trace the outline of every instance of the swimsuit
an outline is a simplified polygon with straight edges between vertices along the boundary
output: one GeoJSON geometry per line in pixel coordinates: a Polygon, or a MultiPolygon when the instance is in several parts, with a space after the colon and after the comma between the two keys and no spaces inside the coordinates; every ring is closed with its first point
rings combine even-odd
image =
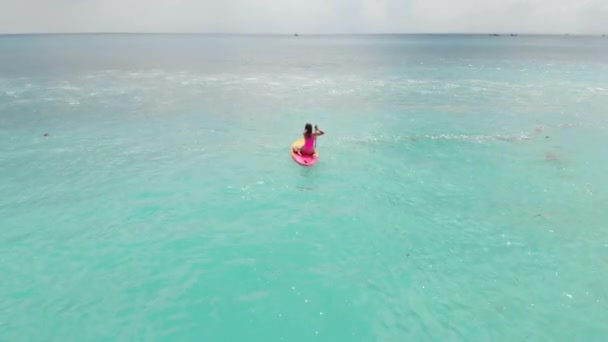
{"type": "Polygon", "coordinates": [[[308,152],[312,153],[314,150],[314,146],[315,138],[314,134],[311,134],[310,138],[307,139],[305,135],[304,139],[305,141],[303,147],[302,146],[302,151],[308,152]]]}

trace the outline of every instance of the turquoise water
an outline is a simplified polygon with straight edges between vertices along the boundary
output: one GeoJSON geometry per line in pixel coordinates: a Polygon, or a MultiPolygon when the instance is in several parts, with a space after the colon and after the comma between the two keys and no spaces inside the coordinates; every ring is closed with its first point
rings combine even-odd
{"type": "Polygon", "coordinates": [[[430,341],[603,341],[608,334],[608,237],[606,233],[608,193],[608,39],[587,37],[385,36],[321,36],[71,35],[65,36],[3,36],[0,44],[0,341],[196,340],[213,341],[430,341]],[[308,121],[327,131],[318,141],[320,160],[314,167],[304,168],[291,161],[289,147],[308,121]]]}

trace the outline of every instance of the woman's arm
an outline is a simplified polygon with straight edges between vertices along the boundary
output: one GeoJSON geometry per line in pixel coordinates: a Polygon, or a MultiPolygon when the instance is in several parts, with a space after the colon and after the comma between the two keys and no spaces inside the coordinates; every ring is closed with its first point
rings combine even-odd
{"type": "Polygon", "coordinates": [[[315,133],[317,136],[321,136],[321,135],[325,134],[323,130],[319,129],[318,128],[315,124],[315,133]]]}

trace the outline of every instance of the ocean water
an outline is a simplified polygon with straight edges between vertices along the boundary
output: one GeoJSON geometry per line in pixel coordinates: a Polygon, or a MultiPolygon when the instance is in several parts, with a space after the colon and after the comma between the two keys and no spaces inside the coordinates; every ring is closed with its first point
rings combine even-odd
{"type": "Polygon", "coordinates": [[[413,35],[335,36],[105,35],[0,36],[0,341],[106,341],[111,340],[196,341],[604,341],[608,335],[608,43],[607,37],[413,35]],[[313,167],[302,167],[290,160],[289,147],[308,121],[327,132],[317,143],[321,160],[313,167]]]}

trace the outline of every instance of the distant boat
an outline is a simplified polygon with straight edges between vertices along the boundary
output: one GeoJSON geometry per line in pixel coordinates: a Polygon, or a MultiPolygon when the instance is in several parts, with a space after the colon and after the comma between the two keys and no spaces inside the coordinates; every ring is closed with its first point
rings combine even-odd
{"type": "Polygon", "coordinates": [[[501,35],[497,34],[493,33],[495,34],[489,34],[489,36],[493,36],[496,37],[501,35]]]}
{"type": "Polygon", "coordinates": [[[516,34],[510,34],[510,36],[514,37],[518,35],[516,34]]]}
{"type": "Polygon", "coordinates": [[[296,33],[293,35],[296,37],[300,36],[296,33]]]}

